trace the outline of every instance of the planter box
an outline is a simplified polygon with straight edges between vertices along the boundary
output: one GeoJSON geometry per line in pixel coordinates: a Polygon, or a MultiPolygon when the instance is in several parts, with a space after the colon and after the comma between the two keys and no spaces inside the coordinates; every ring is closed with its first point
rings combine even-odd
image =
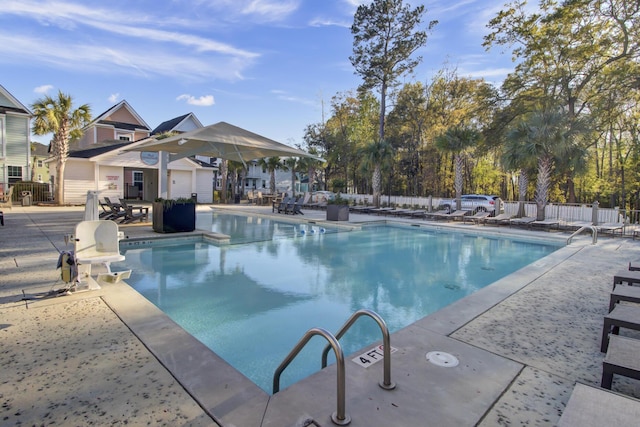
{"type": "Polygon", "coordinates": [[[326,216],[327,221],[349,221],[349,207],[346,205],[327,205],[326,216]]]}
{"type": "Polygon", "coordinates": [[[164,206],[162,202],[153,202],[153,231],[161,233],[190,232],[195,230],[195,203],[176,203],[168,207],[164,206]]]}

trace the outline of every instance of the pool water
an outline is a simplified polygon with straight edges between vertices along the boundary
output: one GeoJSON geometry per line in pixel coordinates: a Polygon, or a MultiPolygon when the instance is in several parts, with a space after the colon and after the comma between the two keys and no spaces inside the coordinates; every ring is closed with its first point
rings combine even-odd
{"type": "MultiPolygon", "coordinates": [[[[267,392],[271,393],[273,375],[277,367],[308,329],[319,326],[335,333],[356,310],[366,308],[375,311],[385,320],[392,333],[555,251],[559,246],[498,238],[429,231],[423,228],[377,226],[349,232],[310,232],[308,227],[288,225],[288,233],[275,233],[282,238],[219,246],[198,242],[126,250],[126,261],[117,265],[134,271],[128,283],[158,307],[177,323],[267,392]]],[[[281,389],[319,370],[322,350],[327,342],[315,336],[281,376],[281,389]]],[[[374,320],[364,317],[358,320],[341,340],[346,356],[382,338],[374,320]]],[[[257,232],[247,222],[239,236],[257,232]]],[[[270,233],[258,232],[261,239],[270,233]]]]}

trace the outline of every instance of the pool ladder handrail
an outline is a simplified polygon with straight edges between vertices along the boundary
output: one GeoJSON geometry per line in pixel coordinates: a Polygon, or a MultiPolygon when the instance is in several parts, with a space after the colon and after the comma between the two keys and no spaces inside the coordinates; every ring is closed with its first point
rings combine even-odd
{"type": "MultiPolygon", "coordinates": [[[[386,390],[392,390],[396,387],[395,383],[391,381],[390,367],[391,363],[391,354],[390,335],[385,321],[374,311],[367,309],[361,309],[357,311],[348,319],[335,336],[338,341],[341,338],[355,322],[360,316],[367,316],[372,318],[377,323],[381,330],[383,343],[383,381],[379,382],[379,386],[386,390]]],[[[327,358],[330,347],[328,344],[324,349],[322,355],[322,368],[327,367],[327,358]]]]}
{"type": "Polygon", "coordinates": [[[578,229],[578,230],[571,234],[567,240],[567,245],[571,243],[572,238],[583,231],[588,230],[592,231],[592,244],[596,244],[597,242],[597,236],[598,232],[596,227],[592,225],[585,225],[578,229]]]}
{"type": "Polygon", "coordinates": [[[343,426],[348,425],[351,421],[351,417],[346,414],[345,391],[345,376],[344,355],[340,344],[334,335],[322,328],[313,328],[308,330],[291,352],[286,357],[276,370],[274,374],[273,383],[273,394],[279,393],[280,384],[280,377],[282,373],[313,336],[319,335],[325,338],[329,343],[328,347],[333,348],[336,357],[337,369],[337,410],[331,415],[331,419],[334,424],[343,426]]]}

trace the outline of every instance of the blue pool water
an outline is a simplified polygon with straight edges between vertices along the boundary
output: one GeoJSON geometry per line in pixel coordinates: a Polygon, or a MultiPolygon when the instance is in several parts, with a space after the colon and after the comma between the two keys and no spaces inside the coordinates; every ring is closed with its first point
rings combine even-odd
{"type": "MultiPolygon", "coordinates": [[[[200,242],[131,249],[126,250],[126,261],[118,266],[134,271],[128,283],[189,332],[270,394],[274,371],[308,329],[319,326],[335,333],[352,313],[361,308],[372,309],[384,318],[392,333],[555,251],[560,246],[462,234],[430,231],[424,228],[383,226],[368,227],[362,231],[338,232],[305,226],[286,224],[252,218],[215,215],[210,220],[235,235],[232,240],[244,242],[257,237],[257,242],[218,246],[200,242]]],[[[281,376],[281,389],[320,369],[320,354],[326,342],[315,336],[281,376]]],[[[361,318],[341,340],[346,356],[380,339],[380,330],[371,319],[361,318]]]]}

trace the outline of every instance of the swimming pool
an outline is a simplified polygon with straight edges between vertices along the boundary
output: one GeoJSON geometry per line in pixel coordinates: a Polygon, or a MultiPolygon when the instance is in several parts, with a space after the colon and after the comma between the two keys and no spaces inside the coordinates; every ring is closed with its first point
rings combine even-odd
{"type": "MultiPolygon", "coordinates": [[[[198,242],[126,250],[126,261],[119,266],[135,271],[128,283],[167,314],[177,323],[270,394],[274,370],[307,330],[313,327],[322,327],[334,332],[358,309],[367,308],[376,311],[384,318],[392,333],[558,249],[557,245],[433,231],[423,228],[384,226],[366,227],[362,231],[314,233],[308,231],[311,226],[273,223],[267,226],[261,222],[260,227],[290,231],[276,234],[276,239],[219,246],[198,242]]],[[[325,342],[316,336],[281,376],[281,389],[317,371],[320,366],[320,355],[325,342]]],[[[372,320],[362,317],[341,340],[346,355],[380,340],[380,331],[372,320]]],[[[224,218],[235,222],[240,237],[244,235],[239,229],[246,227],[247,234],[258,233],[241,218],[224,218]]]]}

